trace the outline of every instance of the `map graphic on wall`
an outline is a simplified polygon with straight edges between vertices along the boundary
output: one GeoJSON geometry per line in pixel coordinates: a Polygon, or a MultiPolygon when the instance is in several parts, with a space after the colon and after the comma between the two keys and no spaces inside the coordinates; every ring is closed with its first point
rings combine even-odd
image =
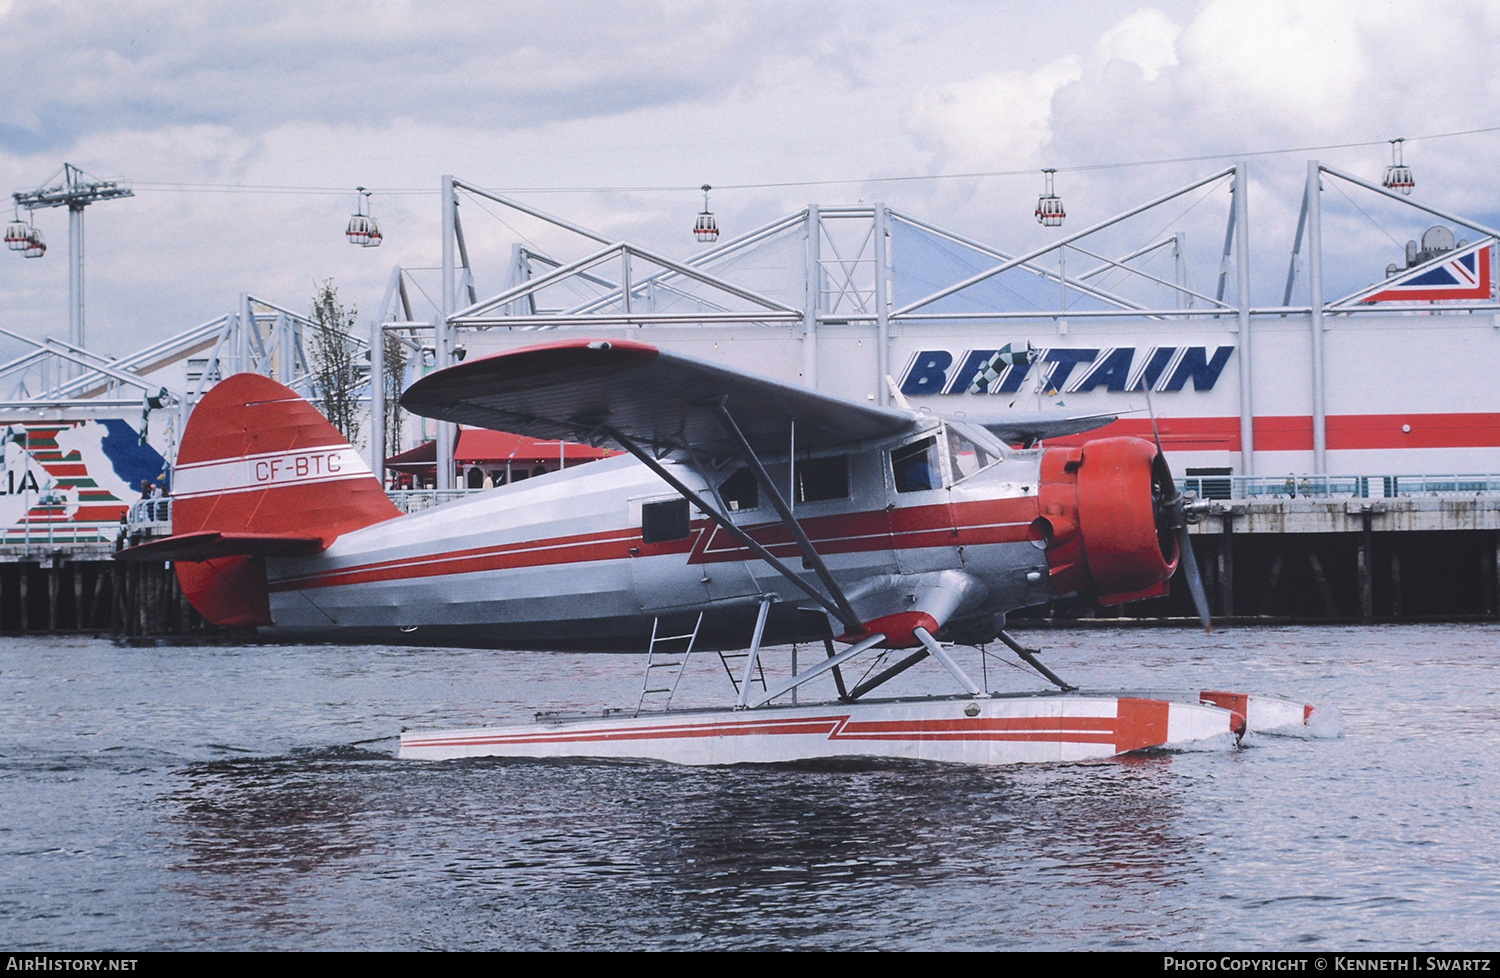
{"type": "Polygon", "coordinates": [[[142,483],[158,487],[163,494],[170,489],[166,461],[151,445],[142,443],[139,432],[123,419],[58,422],[25,421],[6,424],[0,418],[0,446],[3,450],[3,465],[0,469],[0,539],[4,544],[45,547],[49,544],[113,543],[118,536],[123,515],[131,504],[142,497],[142,483]]]}

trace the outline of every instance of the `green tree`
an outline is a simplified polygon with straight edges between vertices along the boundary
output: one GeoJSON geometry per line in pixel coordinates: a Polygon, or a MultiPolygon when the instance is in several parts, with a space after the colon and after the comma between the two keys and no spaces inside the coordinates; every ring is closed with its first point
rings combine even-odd
{"type": "Polygon", "coordinates": [[[387,455],[395,454],[400,451],[403,432],[404,409],[400,408],[399,399],[403,392],[408,356],[407,347],[399,338],[388,333],[384,335],[384,402],[386,406],[384,424],[384,442],[387,455]]]}
{"type": "Polygon", "coordinates": [[[314,327],[314,334],[312,338],[314,382],[320,409],[332,425],[352,444],[358,440],[360,426],[358,391],[363,379],[358,364],[358,345],[352,336],[357,313],[353,307],[346,309],[338,300],[337,289],[329,278],[319,286],[314,296],[310,319],[314,327]]]}

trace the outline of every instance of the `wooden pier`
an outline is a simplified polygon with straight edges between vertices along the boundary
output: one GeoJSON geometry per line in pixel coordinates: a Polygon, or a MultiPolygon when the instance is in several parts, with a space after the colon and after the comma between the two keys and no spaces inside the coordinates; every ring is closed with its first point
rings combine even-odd
{"type": "MultiPolygon", "coordinates": [[[[1215,620],[1222,621],[1368,622],[1426,620],[1494,620],[1500,617],[1500,496],[1489,494],[1469,497],[1441,496],[1381,498],[1282,498],[1212,501],[1192,530],[1194,547],[1215,620]]],[[[1168,597],[1105,609],[1085,599],[1062,601],[1039,616],[1058,618],[1192,619],[1193,611],[1179,572],[1168,597]]]]}
{"type": "Polygon", "coordinates": [[[183,597],[172,569],[164,564],[114,561],[112,546],[84,545],[40,550],[36,547],[0,547],[0,635],[80,633],[125,637],[221,635],[225,630],[204,621],[183,597]]]}

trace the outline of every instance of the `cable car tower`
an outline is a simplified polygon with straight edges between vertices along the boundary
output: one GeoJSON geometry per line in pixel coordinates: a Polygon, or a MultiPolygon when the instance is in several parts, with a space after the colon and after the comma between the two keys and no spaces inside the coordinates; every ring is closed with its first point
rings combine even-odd
{"type": "Polygon", "coordinates": [[[12,194],[17,219],[7,226],[6,242],[9,249],[22,251],[25,257],[41,257],[46,249],[39,230],[19,218],[19,209],[24,208],[33,213],[36,209],[67,206],[69,213],[69,344],[79,348],[85,347],[84,308],[84,208],[95,201],[132,197],[133,190],[114,181],[91,180],[80,168],[64,162],[62,183],[29,191],[18,191],[12,194]]]}

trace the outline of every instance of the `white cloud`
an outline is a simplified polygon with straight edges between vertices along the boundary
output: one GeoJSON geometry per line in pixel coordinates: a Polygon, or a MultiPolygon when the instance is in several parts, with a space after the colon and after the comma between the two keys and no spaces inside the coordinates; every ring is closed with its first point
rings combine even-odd
{"type": "Polygon", "coordinates": [[[1104,33],[1095,49],[1103,59],[1119,59],[1136,64],[1141,70],[1146,81],[1154,81],[1163,68],[1177,65],[1176,42],[1182,27],[1156,8],[1148,8],[1132,14],[1104,33]]]}
{"type": "Polygon", "coordinates": [[[1377,6],[1366,3],[1300,3],[1293,0],[1265,0],[1253,4],[1222,0],[1208,5],[1182,35],[1180,46],[1188,80],[1205,97],[1201,105],[1224,104],[1232,100],[1259,117],[1272,115],[1302,125],[1347,105],[1358,92],[1373,90],[1371,50],[1365,39],[1368,33],[1384,33],[1387,17],[1377,6]]]}
{"type": "Polygon", "coordinates": [[[720,95],[767,55],[802,50],[812,34],[787,29],[822,5],[643,3],[624,8],[606,3],[504,5],[379,3],[288,5],[116,3],[84,5],[40,0],[16,9],[0,39],[0,57],[26,85],[25,95],[0,105],[0,148],[59,148],[92,132],[207,122],[254,130],[271,127],[294,118],[331,124],[381,125],[402,115],[484,127],[530,125],[561,118],[598,118],[637,107],[720,95]],[[746,38],[774,38],[779,44],[745,43],[746,38]]]}
{"type": "Polygon", "coordinates": [[[921,142],[933,146],[941,163],[960,168],[982,167],[992,169],[1035,163],[1049,141],[1053,97],[1062,86],[1081,77],[1080,59],[1070,55],[1030,72],[991,73],[969,80],[942,85],[915,94],[909,116],[911,129],[921,142]]]}
{"type": "MultiPolygon", "coordinates": [[[[1476,0],[1404,7],[1336,3],[1059,0],[1055,3],[896,2],[423,5],[395,2],[336,6],[31,2],[5,7],[0,56],[27,83],[0,102],[0,187],[33,187],[66,159],[100,175],[138,180],[138,197],[89,208],[89,337],[115,354],[227,311],[242,290],[301,307],[317,281],[333,276],[345,297],[368,311],[380,297],[392,264],[433,266],[438,255],[436,195],[376,195],[385,243],[379,250],[350,249],[341,236],[356,185],[434,190],[442,172],[494,187],[676,186],[680,192],[531,195],[526,200],[600,231],[680,256],[693,248],[687,233],[706,181],[727,236],[808,203],[877,199],[1006,248],[1047,240],[1031,218],[1041,166],[1067,167],[1418,135],[1485,126],[1500,114],[1500,79],[1468,71],[1500,44],[1500,7],[1476,0]],[[148,183],[214,182],[349,188],[324,195],[202,194],[147,187],[148,183]],[[860,184],[870,176],[1022,169],[1018,178],[860,184]],[[728,189],[728,185],[837,180],[846,184],[728,189]]],[[[1277,299],[1306,166],[1302,155],[1253,158],[1252,225],[1257,287],[1277,299]]],[[[1450,209],[1496,210],[1488,178],[1500,136],[1408,143],[1420,198],[1450,209]]],[[[0,258],[8,325],[38,334],[66,324],[66,220],[59,210],[37,214],[54,250],[42,261],[0,258]]],[[[1059,173],[1070,222],[1098,219],[1232,161],[1059,173]]],[[[523,233],[560,252],[577,245],[508,214],[504,223],[472,206],[464,212],[482,287],[500,288],[510,245],[523,233]]],[[[1333,262],[1383,268],[1390,242],[1355,212],[1347,225],[1330,216],[1324,241],[1333,262]]],[[[1202,205],[1189,239],[1211,279],[1222,233],[1222,201],[1202,205]]],[[[1319,153],[1326,161],[1377,179],[1387,151],[1381,146],[1319,153]]],[[[1400,240],[1422,229],[1373,210],[1400,240]]]]}

